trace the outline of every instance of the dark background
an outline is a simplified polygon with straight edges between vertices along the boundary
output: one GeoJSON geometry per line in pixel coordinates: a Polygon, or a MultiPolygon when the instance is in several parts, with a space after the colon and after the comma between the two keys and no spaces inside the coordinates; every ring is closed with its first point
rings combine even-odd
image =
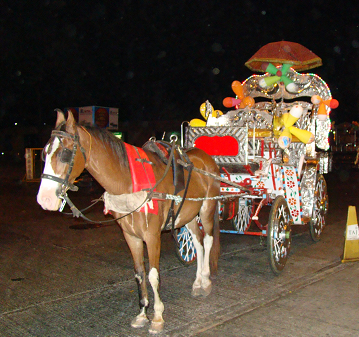
{"type": "Polygon", "coordinates": [[[200,116],[198,106],[208,98],[216,109],[224,110],[222,103],[223,97],[232,96],[231,84],[233,80],[244,80],[253,73],[243,65],[259,48],[270,42],[284,40],[300,43],[322,58],[324,66],[311,70],[326,81],[332,92],[333,97],[339,100],[341,106],[332,112],[332,119],[337,122],[358,120],[359,14],[357,1],[298,1],[284,2],[246,1],[131,1],[104,1],[35,0],[31,1],[12,1],[1,6],[0,58],[1,62],[0,90],[1,94],[0,121],[2,127],[13,124],[38,126],[55,122],[54,108],[91,105],[119,107],[119,121],[144,120],[189,120],[200,116]]]}

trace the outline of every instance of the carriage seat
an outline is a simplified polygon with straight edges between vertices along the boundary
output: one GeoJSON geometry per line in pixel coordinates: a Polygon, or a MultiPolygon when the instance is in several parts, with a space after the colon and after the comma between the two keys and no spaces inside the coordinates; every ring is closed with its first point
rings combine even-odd
{"type": "Polygon", "coordinates": [[[218,163],[218,166],[220,170],[220,173],[222,173],[226,174],[227,172],[231,174],[249,174],[254,175],[254,172],[258,171],[260,167],[259,163],[253,162],[251,162],[246,165],[242,163],[218,163]]]}

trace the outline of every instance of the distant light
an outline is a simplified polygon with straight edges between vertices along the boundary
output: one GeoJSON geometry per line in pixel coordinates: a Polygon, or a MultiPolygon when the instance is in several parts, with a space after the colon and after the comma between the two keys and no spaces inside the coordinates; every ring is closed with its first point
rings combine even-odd
{"type": "Polygon", "coordinates": [[[218,75],[220,72],[221,71],[217,68],[214,68],[212,71],[212,72],[214,75],[218,75]]]}
{"type": "Polygon", "coordinates": [[[15,122],[14,124],[16,127],[17,123],[17,122],[15,122]]]}
{"type": "Polygon", "coordinates": [[[4,155],[4,152],[0,153],[3,155],[4,155]]]}
{"type": "Polygon", "coordinates": [[[46,125],[46,123],[43,124],[46,125]]]}

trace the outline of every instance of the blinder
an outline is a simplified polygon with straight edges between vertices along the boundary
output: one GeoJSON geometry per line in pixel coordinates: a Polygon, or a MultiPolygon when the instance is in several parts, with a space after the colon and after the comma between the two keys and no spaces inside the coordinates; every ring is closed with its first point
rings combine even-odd
{"type": "MultiPolygon", "coordinates": [[[[58,155],[60,162],[61,162],[65,164],[70,164],[73,152],[74,151],[69,149],[65,147],[64,147],[63,143],[60,138],[60,143],[62,147],[58,155]]],[[[50,139],[50,142],[46,145],[42,151],[41,156],[42,161],[44,161],[45,163],[47,153],[48,154],[51,153],[52,147],[52,142],[50,139]]]]}
{"type": "Polygon", "coordinates": [[[70,164],[72,156],[73,151],[67,148],[63,148],[60,152],[59,155],[60,161],[65,164],[70,164]]]}

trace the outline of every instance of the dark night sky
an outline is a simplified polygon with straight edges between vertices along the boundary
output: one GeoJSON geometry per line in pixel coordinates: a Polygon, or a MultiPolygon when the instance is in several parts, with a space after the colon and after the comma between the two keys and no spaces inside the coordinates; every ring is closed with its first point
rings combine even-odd
{"type": "Polygon", "coordinates": [[[332,117],[336,122],[358,120],[359,60],[359,14],[357,1],[336,1],[334,7],[330,5],[330,1],[307,1],[312,6],[305,6],[306,1],[291,1],[279,6],[273,1],[216,1],[210,0],[204,1],[93,1],[45,0],[21,1],[13,0],[1,7],[0,49],[1,67],[0,89],[1,93],[0,122],[2,126],[16,122],[26,124],[55,123],[54,108],[93,105],[120,107],[120,121],[131,120],[186,120],[199,117],[199,105],[208,98],[216,109],[225,110],[221,103],[223,98],[232,95],[231,84],[234,79],[242,81],[253,73],[243,65],[258,49],[267,43],[282,40],[292,41],[302,44],[322,58],[324,66],[312,70],[324,79],[331,89],[333,97],[339,100],[340,105],[332,117]]]}

